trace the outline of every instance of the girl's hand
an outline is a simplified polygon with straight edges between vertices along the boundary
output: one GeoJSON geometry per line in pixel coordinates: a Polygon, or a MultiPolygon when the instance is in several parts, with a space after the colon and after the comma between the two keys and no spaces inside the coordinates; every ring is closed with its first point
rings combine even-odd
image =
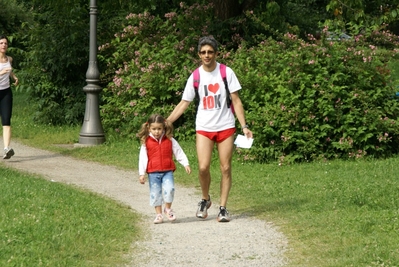
{"type": "Polygon", "coordinates": [[[145,175],[140,175],[139,178],[139,180],[141,184],[145,184],[145,175]]]}
{"type": "Polygon", "coordinates": [[[188,174],[191,174],[191,169],[189,165],[188,165],[184,167],[186,168],[185,169],[188,174]]]}

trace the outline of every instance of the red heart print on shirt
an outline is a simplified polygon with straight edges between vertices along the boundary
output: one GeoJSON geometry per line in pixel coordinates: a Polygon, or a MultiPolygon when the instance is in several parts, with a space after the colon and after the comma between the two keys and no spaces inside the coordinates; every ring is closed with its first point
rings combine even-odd
{"type": "Polygon", "coordinates": [[[215,84],[209,84],[208,86],[208,90],[214,94],[216,94],[216,93],[219,89],[219,84],[217,83],[215,84]]]}

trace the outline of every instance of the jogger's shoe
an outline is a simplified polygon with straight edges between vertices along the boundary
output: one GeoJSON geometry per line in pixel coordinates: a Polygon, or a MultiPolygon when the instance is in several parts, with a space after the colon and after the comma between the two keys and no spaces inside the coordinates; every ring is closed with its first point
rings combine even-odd
{"type": "Polygon", "coordinates": [[[13,149],[11,148],[7,148],[5,149],[4,150],[3,159],[9,159],[15,154],[13,149]]]}
{"type": "Polygon", "coordinates": [[[159,224],[163,222],[163,218],[162,214],[157,214],[155,219],[154,220],[154,224],[159,224]]]}
{"type": "Polygon", "coordinates": [[[167,216],[169,220],[169,221],[173,221],[176,220],[176,215],[175,215],[173,210],[171,209],[164,208],[164,212],[167,216]]]}
{"type": "Polygon", "coordinates": [[[207,218],[208,214],[207,210],[211,207],[212,201],[211,203],[210,195],[208,200],[202,199],[198,204],[198,209],[196,213],[196,217],[204,219],[207,218]]]}
{"type": "Polygon", "coordinates": [[[229,213],[225,207],[221,206],[219,209],[219,213],[217,218],[218,222],[229,222],[230,220],[230,218],[229,213]]]}

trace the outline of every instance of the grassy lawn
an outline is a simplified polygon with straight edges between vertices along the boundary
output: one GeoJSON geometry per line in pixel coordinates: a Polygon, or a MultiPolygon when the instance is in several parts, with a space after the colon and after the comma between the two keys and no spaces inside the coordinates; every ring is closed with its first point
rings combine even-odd
{"type": "Polygon", "coordinates": [[[131,259],[132,241],[140,237],[141,231],[137,226],[140,218],[125,206],[92,193],[59,183],[53,183],[40,178],[0,167],[1,174],[0,185],[0,266],[118,266],[123,263],[129,263],[131,259]]]}
{"type": "MultiPolygon", "coordinates": [[[[229,201],[229,208],[234,214],[244,213],[268,221],[274,222],[288,238],[290,248],[288,255],[291,266],[399,266],[399,248],[397,244],[399,237],[399,159],[343,161],[319,162],[281,166],[277,164],[257,164],[239,162],[235,154],[233,165],[233,185],[229,201]]],[[[86,148],[69,149],[53,144],[72,144],[78,142],[80,127],[56,127],[35,125],[29,118],[29,106],[21,104],[25,102],[22,94],[16,94],[15,113],[13,119],[13,129],[14,137],[26,144],[58,152],[65,155],[92,160],[129,169],[136,169],[139,149],[138,140],[121,140],[108,136],[105,144],[86,148]]],[[[195,188],[200,188],[195,175],[187,176],[181,166],[177,164],[176,181],[181,184],[195,188]]],[[[219,167],[215,156],[212,168],[213,180],[210,193],[217,199],[219,195],[219,167]]],[[[188,156],[195,174],[197,168],[194,144],[190,142],[180,142],[188,156]]],[[[40,216],[41,209],[36,209],[32,216],[40,216]]],[[[82,214],[93,212],[85,210],[82,214]]]]}

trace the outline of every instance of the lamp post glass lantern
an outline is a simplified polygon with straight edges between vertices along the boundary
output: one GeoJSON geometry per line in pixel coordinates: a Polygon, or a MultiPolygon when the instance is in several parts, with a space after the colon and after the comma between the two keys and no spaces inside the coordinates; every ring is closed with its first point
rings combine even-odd
{"type": "Polygon", "coordinates": [[[82,89],[86,94],[86,102],[84,119],[79,138],[79,144],[88,145],[95,145],[105,143],[105,137],[100,118],[99,105],[99,94],[103,89],[99,86],[100,76],[97,64],[97,12],[97,0],[90,0],[90,35],[89,58],[88,68],[86,74],[86,79],[87,85],[82,89]]]}

